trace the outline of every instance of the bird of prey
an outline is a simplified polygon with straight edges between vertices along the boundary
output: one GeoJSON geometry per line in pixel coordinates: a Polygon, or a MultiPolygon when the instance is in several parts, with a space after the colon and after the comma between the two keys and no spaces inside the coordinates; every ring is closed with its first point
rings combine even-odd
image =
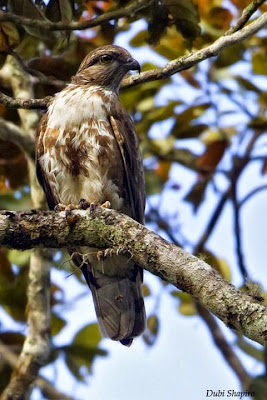
{"type": "MultiPolygon", "coordinates": [[[[36,156],[37,177],[44,190],[49,208],[54,209],[57,204],[78,204],[81,199],[85,199],[88,203],[100,205],[108,201],[112,208],[130,216],[142,224],[144,217],[145,196],[143,166],[133,122],[120,102],[118,94],[121,81],[130,70],[140,70],[139,64],[126,49],[110,44],[96,49],[89,53],[82,62],[75,76],[67,87],[55,95],[39,125],[36,156]]],[[[103,335],[130,347],[134,337],[142,333],[145,327],[146,321],[142,289],[142,269],[123,255],[112,255],[100,261],[96,249],[85,247],[71,249],[73,262],[81,269],[92,292],[98,322],[103,335]]]]}

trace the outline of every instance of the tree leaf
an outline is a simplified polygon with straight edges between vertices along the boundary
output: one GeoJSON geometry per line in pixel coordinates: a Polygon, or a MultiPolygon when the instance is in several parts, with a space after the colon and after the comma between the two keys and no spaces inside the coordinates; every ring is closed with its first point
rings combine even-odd
{"type": "Polygon", "coordinates": [[[73,343],[77,345],[82,346],[93,348],[103,339],[99,330],[98,324],[88,324],[79,331],[75,336],[73,340],[73,343]]]}
{"type": "MultiPolygon", "coordinates": [[[[196,118],[200,117],[211,105],[210,103],[202,103],[202,104],[190,106],[182,112],[177,115],[176,119],[177,129],[178,131],[183,129],[188,126],[191,121],[196,118]]],[[[177,132],[177,136],[179,136],[178,134],[177,132]]]]}
{"type": "Polygon", "coordinates": [[[179,311],[182,315],[186,316],[190,316],[198,314],[197,313],[197,312],[194,301],[191,295],[187,293],[175,290],[171,292],[171,294],[172,296],[178,298],[180,301],[179,307],[179,311]]]}
{"type": "Polygon", "coordinates": [[[72,21],[73,15],[73,11],[71,2],[68,0],[50,0],[45,10],[45,16],[50,20],[54,22],[58,22],[59,21],[63,23],[68,23],[72,21]]]}
{"type": "MultiPolygon", "coordinates": [[[[20,36],[18,31],[16,27],[12,22],[5,21],[0,23],[0,51],[2,51],[6,50],[11,47],[16,47],[20,42],[20,36]]],[[[0,14],[1,16],[1,11],[0,14]]]]}
{"type": "Polygon", "coordinates": [[[216,168],[218,164],[221,160],[229,144],[227,139],[223,139],[221,140],[217,140],[212,142],[207,145],[205,150],[203,154],[197,158],[196,162],[196,166],[200,171],[207,172],[213,172],[216,168]]]}
{"type": "Polygon", "coordinates": [[[160,38],[166,31],[167,27],[169,24],[169,20],[168,9],[164,6],[163,2],[155,2],[153,6],[150,9],[148,20],[148,33],[149,33],[147,41],[150,45],[156,45],[160,39],[160,38]]]}
{"type": "Polygon", "coordinates": [[[215,62],[215,66],[218,68],[224,68],[229,66],[241,60],[242,56],[246,48],[245,47],[243,43],[239,43],[237,44],[232,46],[224,49],[224,51],[220,53],[215,62]]]}
{"type": "Polygon", "coordinates": [[[161,191],[164,184],[164,181],[152,170],[146,170],[145,173],[145,177],[146,191],[147,195],[151,195],[159,193],[161,191]]]}
{"type": "Polygon", "coordinates": [[[66,320],[60,317],[55,313],[52,313],[51,324],[51,333],[54,337],[55,336],[59,333],[60,333],[62,329],[66,326],[66,320]]]}
{"type": "Polygon", "coordinates": [[[176,26],[177,30],[181,32],[183,36],[191,42],[200,34],[201,30],[199,24],[199,20],[198,9],[196,5],[193,1],[189,0],[163,0],[163,2],[167,8],[169,13],[171,14],[171,19],[172,23],[176,26]]]}
{"type": "Polygon", "coordinates": [[[130,41],[130,45],[134,47],[140,47],[145,45],[147,41],[148,37],[148,33],[147,30],[145,30],[138,32],[130,41]]]}
{"type": "Polygon", "coordinates": [[[208,250],[205,249],[201,254],[207,262],[210,265],[218,272],[223,276],[223,278],[230,282],[231,280],[231,271],[228,263],[225,259],[219,258],[216,257],[213,253],[208,250]]]}
{"type": "Polygon", "coordinates": [[[206,189],[209,182],[209,179],[205,178],[199,178],[199,180],[193,185],[191,189],[184,198],[184,200],[191,203],[193,207],[193,211],[196,212],[203,201],[204,199],[206,189]]]}
{"type": "Polygon", "coordinates": [[[150,315],[147,320],[147,328],[144,334],[143,335],[143,340],[144,340],[146,344],[150,346],[154,344],[158,336],[160,323],[158,318],[157,315],[153,314],[154,315],[150,315]]]}
{"type": "Polygon", "coordinates": [[[146,118],[151,121],[161,121],[173,116],[174,114],[174,107],[181,104],[181,102],[172,100],[173,101],[169,101],[167,105],[158,107],[154,107],[154,109],[148,113],[146,114],[146,118]]]}
{"type": "Polygon", "coordinates": [[[258,52],[254,52],[252,56],[252,64],[253,72],[257,74],[267,75],[267,63],[266,52],[260,51],[256,51],[258,52]]]}

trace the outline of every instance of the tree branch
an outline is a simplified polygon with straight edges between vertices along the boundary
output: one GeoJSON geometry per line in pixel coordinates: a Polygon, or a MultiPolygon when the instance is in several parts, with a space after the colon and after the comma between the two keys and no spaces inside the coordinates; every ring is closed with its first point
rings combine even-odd
{"type": "MultiPolygon", "coordinates": [[[[44,259],[42,249],[35,249],[31,254],[29,268],[29,277],[27,295],[28,300],[27,305],[27,320],[29,327],[29,331],[25,340],[22,350],[12,374],[11,379],[2,396],[2,400],[14,399],[27,400],[30,395],[32,384],[36,379],[38,375],[40,367],[46,363],[50,352],[50,270],[49,265],[44,259]]],[[[21,66],[15,58],[8,56],[6,60],[6,80],[8,80],[15,96],[27,97],[32,96],[33,92],[31,83],[28,76],[23,70],[21,66]]],[[[32,203],[34,208],[43,208],[44,194],[37,182],[34,163],[32,159],[28,157],[29,183],[30,181],[32,203]]],[[[37,111],[19,110],[19,114],[22,127],[22,132],[25,133],[25,137],[34,138],[39,116],[37,111]]]]}
{"type": "Polygon", "coordinates": [[[11,21],[17,25],[24,26],[28,26],[34,28],[40,28],[47,31],[66,31],[83,30],[97,26],[106,23],[110,21],[117,20],[124,17],[128,17],[150,6],[154,0],[137,0],[123,8],[121,7],[117,9],[103,14],[88,21],[76,22],[65,24],[61,22],[52,22],[48,20],[35,20],[7,12],[3,13],[0,17],[0,22],[7,21],[11,21]]]}
{"type": "Polygon", "coordinates": [[[50,270],[49,263],[45,262],[42,253],[42,249],[35,249],[31,255],[30,262],[29,283],[27,293],[28,300],[27,304],[29,331],[23,345],[22,351],[14,368],[11,379],[0,400],[18,399],[25,400],[29,398],[32,389],[32,385],[38,376],[39,370],[47,361],[50,353],[50,309],[49,305],[50,301],[50,287],[49,276],[50,270]]]}
{"type": "Polygon", "coordinates": [[[233,210],[233,226],[235,242],[236,247],[237,261],[240,272],[244,280],[248,277],[248,274],[247,269],[245,264],[245,260],[242,247],[242,237],[241,239],[242,232],[240,218],[240,210],[238,202],[237,191],[237,179],[234,177],[232,180],[231,191],[231,195],[233,210]]]}
{"type": "Polygon", "coordinates": [[[249,200],[256,194],[264,190],[267,190],[267,184],[265,184],[255,188],[250,192],[241,200],[239,202],[239,206],[238,204],[239,209],[249,200]]]}
{"type": "Polygon", "coordinates": [[[12,48],[8,48],[10,49],[4,51],[0,51],[0,53],[8,54],[14,57],[23,70],[28,74],[32,76],[37,79],[40,84],[49,85],[51,85],[57,87],[59,91],[65,87],[67,83],[63,81],[53,78],[51,78],[45,75],[39,71],[31,68],[22,59],[19,55],[19,54],[15,52],[12,48]]]}
{"type": "Polygon", "coordinates": [[[56,212],[52,211],[42,212],[35,211],[17,212],[0,212],[0,244],[9,248],[24,249],[41,246],[53,248],[84,246],[93,246],[99,248],[111,248],[118,252],[122,252],[129,255],[140,266],[190,294],[225,323],[229,327],[245,335],[263,345],[267,343],[267,313],[266,308],[252,297],[239,291],[232,285],[226,281],[206,263],[176,246],[171,244],[130,218],[113,210],[108,210],[101,207],[97,207],[88,211],[73,211],[71,216],[66,218],[64,212],[56,212]]]}
{"type": "Polygon", "coordinates": [[[18,146],[27,154],[33,159],[34,159],[35,155],[35,143],[33,139],[24,132],[18,126],[13,123],[0,118],[0,139],[6,141],[12,142],[18,146]]]}
{"type": "Polygon", "coordinates": [[[197,310],[199,314],[205,322],[211,334],[215,344],[222,354],[224,358],[229,365],[236,374],[240,381],[244,390],[248,389],[248,383],[249,385],[250,378],[240,361],[234,352],[232,348],[228,343],[214,317],[201,305],[197,302],[195,302],[197,310]]]}
{"type": "MultiPolygon", "coordinates": [[[[161,68],[158,68],[144,72],[139,75],[134,75],[124,80],[122,86],[123,89],[156,80],[164,79],[182,70],[188,69],[206,59],[217,55],[225,48],[229,47],[246,39],[256,33],[267,24],[267,13],[265,13],[249,25],[243,28],[239,31],[232,34],[226,35],[221,37],[212,44],[202,49],[190,54],[171,61],[161,68]]],[[[3,103],[6,107],[15,108],[24,108],[29,109],[40,108],[45,109],[48,102],[51,100],[51,96],[41,99],[30,99],[26,100],[22,99],[15,99],[0,93],[0,103],[3,103]]]]}
{"type": "Polygon", "coordinates": [[[233,33],[241,29],[262,4],[265,3],[265,0],[253,0],[243,11],[241,16],[234,25],[234,26],[229,29],[225,34],[226,35],[232,34],[233,33]]]}
{"type": "Polygon", "coordinates": [[[41,109],[45,110],[47,108],[47,104],[54,98],[50,96],[45,97],[41,99],[25,99],[27,100],[20,98],[13,98],[4,94],[0,92],[0,103],[5,105],[7,108],[18,109],[41,109]]]}
{"type": "Polygon", "coordinates": [[[155,69],[145,72],[140,75],[134,75],[124,81],[123,87],[126,88],[133,86],[137,84],[166,78],[182,70],[189,69],[194,65],[208,58],[218,55],[223,49],[234,45],[246,39],[256,33],[267,24],[267,13],[265,13],[256,20],[241,30],[230,35],[222,36],[212,44],[187,56],[183,56],[170,62],[162,68],[155,69]]]}
{"type": "MultiPolygon", "coordinates": [[[[44,378],[40,377],[38,377],[34,383],[38,386],[44,396],[52,400],[74,400],[74,398],[66,395],[56,390],[52,384],[44,378]]],[[[10,350],[9,346],[4,343],[0,340],[0,351],[1,357],[13,368],[17,367],[16,366],[18,361],[18,357],[14,352],[10,350]]]]}

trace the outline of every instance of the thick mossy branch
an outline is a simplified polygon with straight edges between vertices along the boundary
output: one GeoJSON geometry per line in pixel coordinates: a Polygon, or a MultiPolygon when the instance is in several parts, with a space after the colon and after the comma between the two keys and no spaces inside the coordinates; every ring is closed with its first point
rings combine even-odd
{"type": "Polygon", "coordinates": [[[267,345],[267,310],[262,304],[252,297],[241,292],[221,277],[215,270],[202,260],[188,253],[182,249],[168,242],[130,218],[113,210],[97,207],[88,211],[73,211],[71,215],[66,217],[65,212],[56,212],[52,211],[42,212],[37,211],[15,212],[6,211],[0,213],[0,245],[21,250],[40,246],[54,248],[82,246],[93,246],[100,249],[111,248],[118,252],[124,252],[143,268],[192,295],[206,308],[223,321],[226,325],[263,345],[267,345]]]}

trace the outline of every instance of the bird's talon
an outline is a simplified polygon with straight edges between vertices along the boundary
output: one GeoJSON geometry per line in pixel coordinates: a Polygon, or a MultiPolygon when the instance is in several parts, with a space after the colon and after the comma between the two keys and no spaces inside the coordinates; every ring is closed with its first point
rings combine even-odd
{"type": "Polygon", "coordinates": [[[108,248],[104,250],[99,250],[97,253],[97,257],[98,261],[102,261],[109,257],[112,257],[114,255],[115,251],[111,248],[108,248]]]}
{"type": "Polygon", "coordinates": [[[54,207],[55,212],[56,211],[65,211],[66,209],[66,205],[59,203],[54,207]]]}
{"type": "Polygon", "coordinates": [[[108,201],[104,202],[101,206],[102,207],[110,209],[111,207],[111,203],[108,201]]]}
{"type": "Polygon", "coordinates": [[[95,210],[97,207],[97,205],[98,204],[92,203],[90,205],[90,212],[96,211],[95,210]]]}
{"type": "Polygon", "coordinates": [[[85,199],[80,199],[78,204],[79,204],[80,209],[81,209],[85,210],[89,208],[90,206],[89,202],[85,199]]]}
{"type": "Polygon", "coordinates": [[[66,208],[65,211],[65,216],[66,218],[70,216],[72,213],[70,212],[72,211],[66,208]]]}

